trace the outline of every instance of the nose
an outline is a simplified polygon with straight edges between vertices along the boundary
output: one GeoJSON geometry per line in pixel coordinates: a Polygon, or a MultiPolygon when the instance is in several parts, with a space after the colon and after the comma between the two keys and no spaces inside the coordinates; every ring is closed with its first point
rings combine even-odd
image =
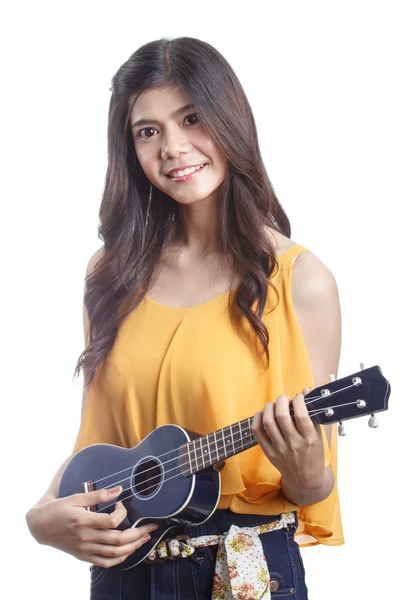
{"type": "Polygon", "coordinates": [[[185,132],[178,127],[174,127],[165,131],[162,142],[161,151],[161,156],[163,160],[165,160],[170,157],[171,158],[177,158],[181,153],[185,153],[189,152],[190,148],[189,143],[186,138],[185,132]]]}

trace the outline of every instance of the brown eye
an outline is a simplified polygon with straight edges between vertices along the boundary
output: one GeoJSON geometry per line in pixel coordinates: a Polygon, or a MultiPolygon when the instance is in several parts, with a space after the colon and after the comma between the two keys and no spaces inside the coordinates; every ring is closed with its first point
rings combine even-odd
{"type": "Polygon", "coordinates": [[[195,122],[190,124],[195,124],[199,121],[197,113],[191,113],[191,114],[186,116],[185,119],[191,118],[195,117],[195,122]]]}
{"type": "Polygon", "coordinates": [[[154,128],[148,127],[141,130],[137,133],[137,137],[139,137],[143,139],[147,138],[148,140],[149,138],[154,136],[147,136],[143,137],[141,134],[142,132],[149,131],[157,131],[154,128]]]}

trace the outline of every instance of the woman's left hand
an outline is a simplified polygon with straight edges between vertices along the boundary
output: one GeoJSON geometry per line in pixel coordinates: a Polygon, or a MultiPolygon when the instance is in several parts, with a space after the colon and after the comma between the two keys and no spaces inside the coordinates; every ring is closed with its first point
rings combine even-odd
{"type": "Polygon", "coordinates": [[[320,425],[313,423],[309,416],[305,401],[304,396],[310,392],[310,388],[304,388],[302,393],[297,394],[293,399],[286,395],[280,395],[275,402],[268,402],[263,411],[257,412],[254,417],[252,431],[264,453],[270,461],[280,472],[284,481],[290,484],[291,489],[304,490],[318,490],[324,483],[324,449],[320,425]],[[291,400],[295,419],[294,423],[289,413],[291,400]]]}

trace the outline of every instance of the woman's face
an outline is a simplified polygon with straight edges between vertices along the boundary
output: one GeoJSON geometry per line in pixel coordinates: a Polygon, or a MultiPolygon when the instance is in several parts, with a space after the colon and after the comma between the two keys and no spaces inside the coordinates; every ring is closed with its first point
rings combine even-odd
{"type": "Polygon", "coordinates": [[[187,205],[206,199],[217,200],[217,190],[225,179],[228,168],[228,160],[207,133],[200,122],[193,106],[183,109],[188,102],[184,94],[177,87],[166,87],[168,88],[148,90],[139,95],[132,112],[131,121],[135,151],[143,170],[150,182],[179,203],[187,205]],[[185,167],[199,166],[203,164],[207,165],[194,174],[186,172],[185,167]],[[183,177],[172,178],[166,174],[181,171],[185,171],[183,177]],[[136,123],[140,120],[146,123],[136,123]]]}

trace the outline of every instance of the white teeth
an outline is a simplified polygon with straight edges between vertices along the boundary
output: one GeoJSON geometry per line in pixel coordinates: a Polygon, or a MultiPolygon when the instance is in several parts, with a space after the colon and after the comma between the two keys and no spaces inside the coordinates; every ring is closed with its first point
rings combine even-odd
{"type": "Polygon", "coordinates": [[[203,167],[205,165],[201,165],[197,167],[193,167],[185,169],[184,171],[180,170],[171,174],[170,173],[170,177],[182,177],[183,175],[187,175],[196,171],[197,171],[203,167]]]}

